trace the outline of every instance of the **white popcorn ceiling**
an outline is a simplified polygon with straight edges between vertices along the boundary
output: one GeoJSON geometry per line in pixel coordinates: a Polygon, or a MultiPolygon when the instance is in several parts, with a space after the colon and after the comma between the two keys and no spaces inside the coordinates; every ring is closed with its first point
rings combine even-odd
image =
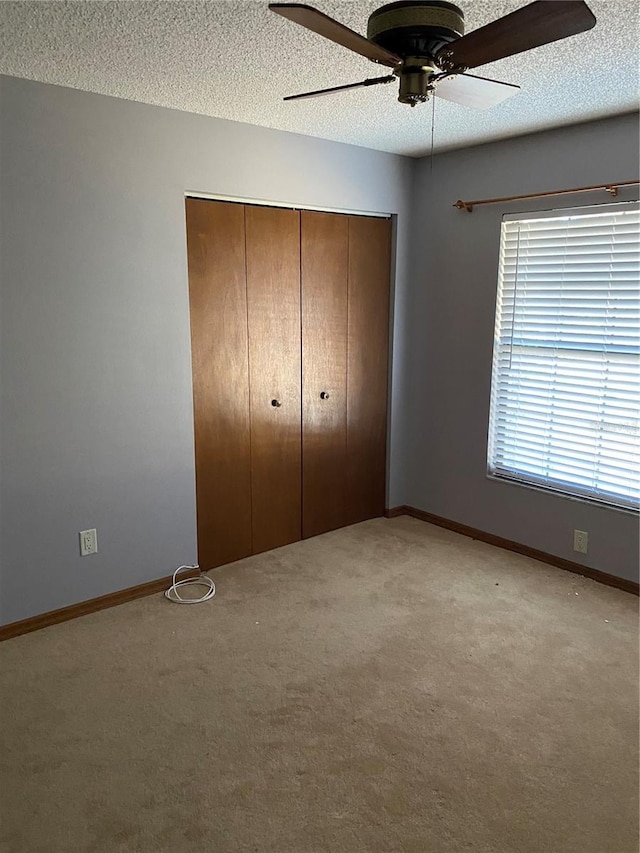
{"type": "MultiPolygon", "coordinates": [[[[397,102],[397,83],[285,104],[282,96],[386,74],[387,70],[268,11],[267,0],[211,0],[207,2],[99,2],[4,2],[0,2],[0,73],[97,93],[414,156],[428,155],[431,143],[431,103],[412,108],[397,102]]],[[[640,30],[638,4],[632,0],[590,0],[598,22],[592,31],[479,68],[475,73],[521,85],[521,93],[486,112],[435,99],[435,150],[445,150],[637,109],[638,92],[638,41],[640,30]]],[[[382,2],[307,0],[322,11],[365,35],[368,15],[382,2]]],[[[461,0],[467,33],[526,4],[520,0],[461,0]]]]}

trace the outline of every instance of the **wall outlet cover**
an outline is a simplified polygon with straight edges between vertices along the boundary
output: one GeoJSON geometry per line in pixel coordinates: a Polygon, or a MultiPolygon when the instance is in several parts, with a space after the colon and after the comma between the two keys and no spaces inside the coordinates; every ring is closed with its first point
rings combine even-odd
{"type": "Polygon", "coordinates": [[[574,539],[573,550],[580,553],[586,554],[588,551],[588,532],[575,529],[574,532],[574,539]]]}
{"type": "Polygon", "coordinates": [[[80,552],[81,556],[84,556],[96,553],[98,549],[97,544],[97,531],[95,528],[79,532],[80,546],[80,552]]]}

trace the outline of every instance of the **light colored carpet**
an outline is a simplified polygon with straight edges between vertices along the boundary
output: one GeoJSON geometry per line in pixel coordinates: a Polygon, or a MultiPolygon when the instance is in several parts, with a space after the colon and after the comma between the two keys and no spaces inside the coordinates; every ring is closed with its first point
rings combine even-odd
{"type": "Polygon", "coordinates": [[[2,722],[0,850],[4,853],[315,853],[635,853],[638,849],[638,695],[637,598],[409,518],[372,521],[242,561],[213,573],[219,592],[212,603],[182,608],[157,595],[0,644],[2,722]]]}

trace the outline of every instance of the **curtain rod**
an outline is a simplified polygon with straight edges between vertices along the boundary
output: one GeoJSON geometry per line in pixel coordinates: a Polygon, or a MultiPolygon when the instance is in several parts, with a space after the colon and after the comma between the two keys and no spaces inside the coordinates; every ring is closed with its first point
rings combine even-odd
{"type": "Polygon", "coordinates": [[[608,192],[613,196],[617,196],[619,187],[640,184],[640,180],[631,180],[629,181],[620,181],[608,184],[602,184],[575,188],[535,193],[531,194],[468,201],[458,200],[453,206],[461,210],[465,210],[471,214],[475,206],[481,205],[552,196],[602,190],[608,192]]]}

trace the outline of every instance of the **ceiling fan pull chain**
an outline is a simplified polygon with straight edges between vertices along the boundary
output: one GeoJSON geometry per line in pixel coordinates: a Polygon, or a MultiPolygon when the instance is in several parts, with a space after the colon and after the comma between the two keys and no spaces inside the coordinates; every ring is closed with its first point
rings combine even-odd
{"type": "Polygon", "coordinates": [[[433,162],[434,142],[435,120],[435,92],[432,96],[432,110],[431,133],[430,162],[430,178],[433,174],[433,162]]]}

